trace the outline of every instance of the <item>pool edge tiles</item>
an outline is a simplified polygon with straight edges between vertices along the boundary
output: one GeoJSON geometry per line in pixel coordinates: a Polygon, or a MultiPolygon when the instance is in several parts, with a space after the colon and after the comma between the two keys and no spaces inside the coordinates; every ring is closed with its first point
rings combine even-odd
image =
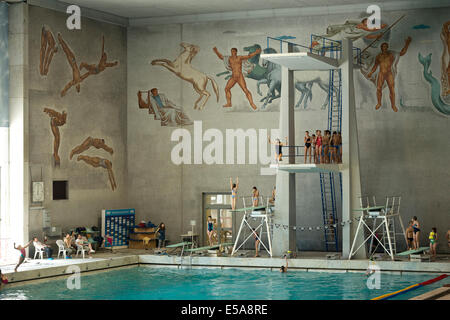
{"type": "Polygon", "coordinates": [[[5,273],[10,283],[17,283],[36,280],[69,275],[65,272],[69,266],[76,266],[80,267],[80,273],[110,269],[134,265],[138,265],[139,261],[138,256],[134,255],[129,256],[114,257],[108,258],[88,259],[77,261],[66,261],[67,263],[63,265],[45,267],[11,273],[5,273]]]}
{"type": "MultiPolygon", "coordinates": [[[[182,259],[178,256],[139,255],[139,264],[170,265],[214,267],[225,268],[235,267],[240,268],[266,268],[270,269],[277,268],[285,264],[285,260],[280,258],[254,258],[232,257],[214,257],[196,256],[192,257],[186,256],[182,259]]],[[[370,262],[367,260],[334,260],[312,259],[289,259],[289,268],[294,269],[301,269],[309,271],[320,270],[326,271],[339,270],[349,272],[366,271],[370,262]]],[[[414,273],[450,273],[450,263],[433,263],[421,262],[399,261],[376,261],[376,265],[380,267],[380,272],[403,273],[411,272],[414,273]]]]}

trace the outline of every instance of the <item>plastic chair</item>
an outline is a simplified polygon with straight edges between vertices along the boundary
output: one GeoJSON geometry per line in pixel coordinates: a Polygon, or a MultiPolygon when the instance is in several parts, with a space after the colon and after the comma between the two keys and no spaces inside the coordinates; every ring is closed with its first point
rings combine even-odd
{"type": "Polygon", "coordinates": [[[64,241],[62,240],[57,240],[56,243],[58,247],[58,257],[57,255],[58,259],[61,253],[63,254],[63,258],[65,258],[67,255],[67,250],[64,244],[64,241]]]}
{"type": "Polygon", "coordinates": [[[42,248],[33,247],[35,248],[34,259],[36,259],[36,257],[39,253],[40,259],[44,259],[43,256],[45,252],[42,248]]]}
{"type": "Polygon", "coordinates": [[[85,253],[87,250],[81,245],[77,244],[77,250],[76,257],[78,257],[78,255],[81,251],[83,259],[85,258],[85,253]]]}

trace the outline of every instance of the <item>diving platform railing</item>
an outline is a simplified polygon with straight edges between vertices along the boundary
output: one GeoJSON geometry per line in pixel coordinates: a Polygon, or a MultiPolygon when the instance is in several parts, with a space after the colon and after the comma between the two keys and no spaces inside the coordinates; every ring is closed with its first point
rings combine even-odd
{"type": "MultiPolygon", "coordinates": [[[[281,65],[288,68],[290,70],[322,70],[339,69],[339,61],[342,56],[342,41],[331,39],[316,35],[311,35],[311,46],[307,46],[295,43],[279,38],[267,37],[267,44],[266,53],[270,47],[270,43],[275,41],[279,42],[280,52],[278,53],[261,54],[261,58],[281,65]],[[291,47],[290,52],[283,52],[283,44],[286,44],[291,47]]],[[[358,68],[361,64],[361,49],[353,46],[353,63],[355,68],[358,68]]]]}

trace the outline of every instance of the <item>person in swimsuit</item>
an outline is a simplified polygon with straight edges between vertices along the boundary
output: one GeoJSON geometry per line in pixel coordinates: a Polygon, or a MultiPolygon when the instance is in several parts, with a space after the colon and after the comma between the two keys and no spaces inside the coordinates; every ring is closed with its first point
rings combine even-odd
{"type": "Polygon", "coordinates": [[[32,240],[31,240],[24,246],[18,245],[17,248],[14,242],[13,246],[14,244],[14,249],[19,250],[21,254],[19,260],[19,261],[14,270],[16,273],[18,268],[23,262],[24,262],[26,257],[26,253],[25,249],[34,241],[32,240]]]}
{"type": "Polygon", "coordinates": [[[286,266],[281,266],[280,268],[280,272],[283,273],[287,272],[288,267],[288,263],[287,256],[285,256],[286,266]]]}
{"type": "Polygon", "coordinates": [[[255,256],[253,257],[259,257],[259,247],[260,241],[259,236],[255,229],[256,228],[252,228],[253,237],[255,240],[255,256]]]}
{"type": "Polygon", "coordinates": [[[315,164],[316,162],[316,135],[314,134],[312,134],[312,151],[314,162],[315,164]]]}
{"type": "Polygon", "coordinates": [[[436,252],[437,240],[438,234],[437,236],[437,231],[436,227],[433,227],[432,230],[429,235],[430,245],[430,253],[433,259],[437,258],[436,257],[436,252]]]}
{"type": "Polygon", "coordinates": [[[412,250],[413,248],[414,238],[414,234],[412,224],[413,226],[413,222],[412,219],[409,223],[409,227],[406,230],[406,234],[408,246],[408,250],[412,250]]]}
{"type": "Polygon", "coordinates": [[[8,282],[8,281],[7,277],[3,274],[2,273],[0,269],[0,290],[2,285],[3,284],[7,284],[8,282]]]}
{"type": "Polygon", "coordinates": [[[236,181],[236,183],[234,184],[231,177],[230,176],[230,180],[231,194],[231,200],[232,210],[236,210],[237,191],[238,189],[239,181],[237,176],[236,181]]]}
{"type": "Polygon", "coordinates": [[[323,159],[322,163],[330,163],[330,159],[329,155],[330,149],[330,145],[331,135],[329,130],[325,130],[322,142],[323,146],[322,147],[322,153],[323,159]]]}
{"type": "Polygon", "coordinates": [[[330,151],[330,163],[331,161],[334,163],[338,163],[337,149],[338,147],[338,136],[336,131],[334,131],[331,138],[330,151]]]}
{"type": "Polygon", "coordinates": [[[320,163],[322,159],[321,160],[322,148],[322,139],[321,130],[316,130],[316,136],[317,134],[316,143],[316,163],[320,163]]]}
{"type": "Polygon", "coordinates": [[[269,136],[268,135],[268,140],[269,144],[271,144],[275,145],[276,156],[277,162],[283,161],[282,160],[282,148],[283,146],[287,146],[288,142],[288,138],[286,136],[286,144],[284,144],[279,140],[281,139],[276,139],[276,141],[275,142],[271,142],[271,140],[269,136]]]}
{"type": "Polygon", "coordinates": [[[252,191],[252,205],[253,207],[257,207],[258,206],[259,196],[259,192],[256,187],[257,186],[253,186],[252,191]]]}
{"type": "Polygon", "coordinates": [[[207,225],[207,236],[208,234],[209,245],[212,246],[213,244],[212,237],[214,232],[214,228],[213,227],[214,221],[213,221],[211,216],[208,216],[207,225]]]}
{"type": "Polygon", "coordinates": [[[305,154],[304,155],[304,163],[306,163],[307,155],[309,152],[309,163],[311,163],[311,150],[312,140],[310,136],[309,135],[309,131],[305,131],[304,144],[305,142],[304,150],[305,154]]]}
{"type": "Polygon", "coordinates": [[[337,139],[338,141],[337,149],[338,163],[342,163],[342,139],[341,132],[338,132],[337,136],[339,137],[337,139]]]}
{"type": "Polygon", "coordinates": [[[276,190],[276,186],[274,186],[272,192],[272,196],[269,200],[269,203],[273,205],[275,204],[276,190]]]}
{"type": "Polygon", "coordinates": [[[413,226],[414,244],[414,249],[419,249],[420,245],[419,245],[420,227],[420,225],[418,221],[416,216],[414,216],[413,219],[413,223],[412,228],[413,226]]]}

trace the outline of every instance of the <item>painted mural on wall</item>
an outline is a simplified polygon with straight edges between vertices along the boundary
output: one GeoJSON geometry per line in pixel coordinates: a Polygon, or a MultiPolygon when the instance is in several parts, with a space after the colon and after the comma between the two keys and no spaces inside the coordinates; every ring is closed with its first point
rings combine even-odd
{"type": "Polygon", "coordinates": [[[90,64],[86,62],[81,62],[78,66],[76,57],[74,52],[59,32],[57,35],[58,44],[55,39],[51,29],[45,25],[42,27],[41,34],[40,58],[39,71],[41,76],[47,76],[54,55],[58,53],[58,45],[61,47],[72,70],[72,80],[67,83],[60,93],[61,97],[64,97],[73,86],[79,94],[81,87],[81,83],[90,76],[99,74],[109,68],[117,66],[119,63],[118,61],[108,62],[107,54],[105,51],[105,43],[104,36],[102,36],[102,47],[100,57],[98,63],[90,64]],[[82,69],[86,69],[86,73],[82,73],[82,69]]]}
{"type": "Polygon", "coordinates": [[[231,72],[231,76],[229,78],[225,87],[225,94],[227,103],[222,107],[232,107],[231,97],[232,99],[231,88],[235,87],[236,82],[240,87],[246,96],[251,107],[255,110],[257,109],[256,105],[254,104],[252,95],[250,91],[248,90],[243,73],[242,72],[243,66],[243,62],[261,53],[261,49],[259,48],[252,52],[247,55],[237,55],[237,49],[232,47],[230,56],[225,55],[225,56],[220,53],[216,47],[214,47],[213,50],[219,59],[223,61],[226,69],[231,72]]]}
{"type": "Polygon", "coordinates": [[[209,80],[210,81],[217,98],[217,103],[219,100],[219,93],[217,84],[214,79],[213,79],[204,73],[194,68],[191,63],[193,59],[200,50],[199,46],[183,42],[179,45],[184,49],[175,60],[171,61],[167,59],[156,59],[151,61],[151,64],[155,66],[163,66],[180,78],[192,84],[194,91],[199,94],[199,96],[194,105],[194,109],[202,110],[207,102],[211,94],[206,88],[209,80]]]}
{"type": "Polygon", "coordinates": [[[85,155],[80,155],[77,157],[77,161],[83,161],[87,164],[95,168],[103,168],[107,170],[109,179],[111,186],[111,187],[113,191],[118,188],[117,187],[114,175],[112,168],[112,163],[110,160],[98,157],[93,157],[85,155]]]}
{"type": "Polygon", "coordinates": [[[189,118],[187,114],[183,110],[183,108],[177,106],[167,98],[165,94],[159,92],[157,88],[152,89],[147,91],[138,91],[138,105],[140,109],[147,109],[149,113],[154,116],[154,120],[159,120],[161,126],[165,126],[172,127],[192,125],[193,123],[189,118]],[[145,101],[141,93],[146,93],[145,101]]]}
{"type": "Polygon", "coordinates": [[[41,31],[41,38],[40,61],[40,75],[45,76],[48,74],[49,68],[53,58],[54,54],[58,52],[58,48],[53,34],[44,24],[41,31]]]}
{"type": "Polygon", "coordinates": [[[2,1],[0,4],[0,127],[9,127],[9,64],[8,41],[8,4],[2,1]]]}
{"type": "Polygon", "coordinates": [[[432,60],[431,61],[432,54],[430,53],[424,57],[420,52],[418,55],[418,59],[423,68],[423,76],[426,81],[431,86],[431,101],[436,111],[441,114],[446,116],[450,116],[450,90],[449,86],[450,70],[450,54],[449,56],[450,48],[450,21],[446,21],[443,25],[440,36],[442,41],[443,51],[441,58],[441,77],[440,81],[433,76],[430,68],[432,60]]]}
{"type": "Polygon", "coordinates": [[[115,180],[111,161],[107,159],[98,157],[94,157],[83,154],[82,153],[92,147],[97,149],[101,149],[113,155],[114,151],[111,147],[107,145],[104,139],[100,138],[94,138],[89,136],[79,145],[75,147],[71,150],[69,158],[72,160],[73,156],[80,154],[77,158],[77,161],[82,161],[91,166],[95,168],[103,168],[107,170],[110,183],[111,187],[113,191],[118,188],[115,180]]]}
{"type": "Polygon", "coordinates": [[[89,64],[85,62],[81,62],[79,66],[77,65],[76,58],[74,53],[69,46],[64,40],[61,34],[58,32],[58,40],[66,56],[67,61],[72,69],[72,80],[68,82],[64,88],[61,92],[61,97],[65,96],[67,92],[71,87],[75,86],[77,92],[80,93],[81,84],[85,79],[92,75],[96,75],[102,72],[109,67],[113,67],[118,65],[118,61],[111,62],[107,62],[107,55],[104,49],[104,35],[102,38],[102,50],[98,64],[89,64]],[[87,70],[84,74],[80,74],[83,68],[87,70]]]}
{"type": "Polygon", "coordinates": [[[53,151],[53,157],[55,166],[59,166],[60,164],[60,157],[58,153],[61,139],[59,128],[60,127],[66,124],[67,118],[67,113],[64,111],[61,113],[49,108],[44,108],[44,113],[46,113],[50,118],[50,122],[51,130],[53,134],[54,138],[53,151]]]}

